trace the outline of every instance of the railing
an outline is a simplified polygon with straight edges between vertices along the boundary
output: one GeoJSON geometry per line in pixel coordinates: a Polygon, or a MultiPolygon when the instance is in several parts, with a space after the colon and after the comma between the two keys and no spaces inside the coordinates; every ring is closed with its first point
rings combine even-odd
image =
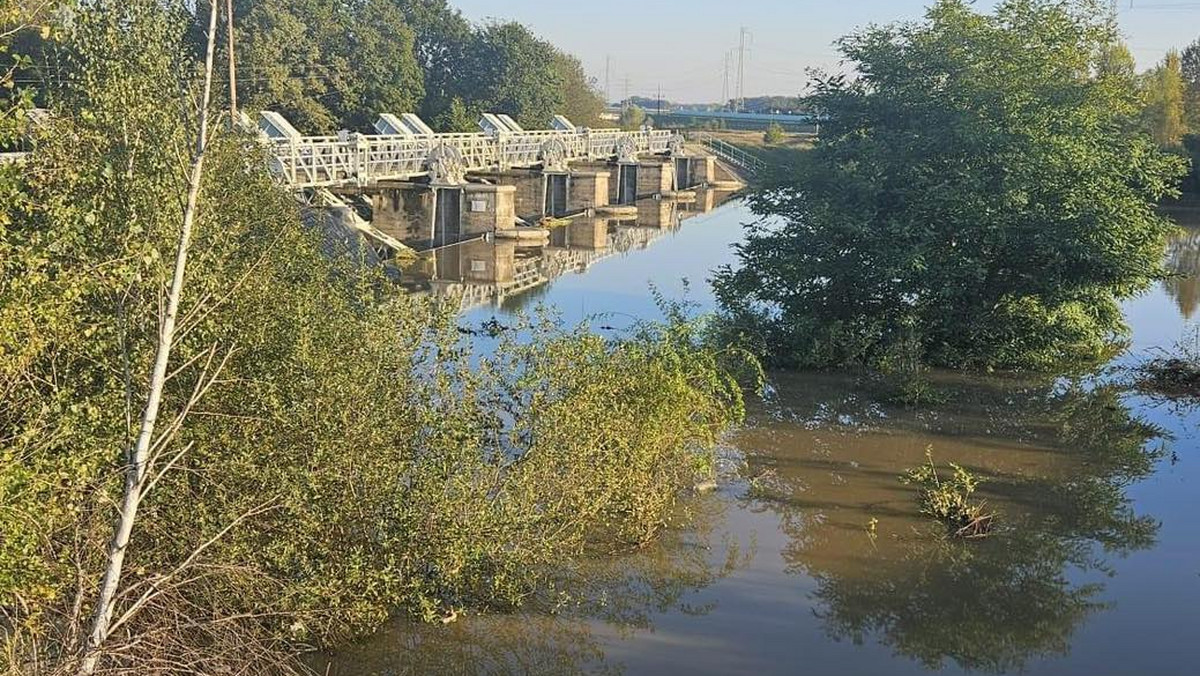
{"type": "Polygon", "coordinates": [[[386,180],[405,180],[429,174],[431,156],[436,148],[447,147],[461,160],[460,170],[466,172],[528,167],[554,159],[563,161],[610,158],[627,151],[633,154],[664,153],[670,151],[673,132],[664,130],[626,132],[612,128],[577,132],[550,130],[494,134],[440,134],[430,137],[375,135],[324,136],[306,137],[297,140],[273,139],[270,146],[273,157],[272,169],[285,183],[298,188],[327,187],[342,185],[367,185],[386,180]]]}
{"type": "Polygon", "coordinates": [[[767,170],[767,164],[760,158],[734,145],[720,139],[707,132],[689,132],[689,139],[701,144],[719,158],[727,163],[752,174],[759,174],[767,170]]]}

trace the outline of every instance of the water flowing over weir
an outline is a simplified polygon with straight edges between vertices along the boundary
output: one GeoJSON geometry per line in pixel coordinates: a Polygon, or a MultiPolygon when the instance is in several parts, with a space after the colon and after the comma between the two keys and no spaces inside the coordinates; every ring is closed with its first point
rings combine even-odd
{"type": "MultiPolygon", "coordinates": [[[[1194,628],[1200,601],[1200,524],[1196,522],[1200,414],[1130,391],[1119,368],[1192,334],[1200,302],[1199,223],[1171,241],[1167,262],[1178,276],[1124,305],[1133,332],[1131,348],[1105,369],[1080,377],[1050,378],[932,374],[946,401],[912,410],[890,404],[868,377],[854,373],[776,375],[771,399],[753,404],[748,423],[728,439],[724,477],[718,490],[687,501],[691,527],[672,531],[645,551],[563,572],[563,596],[547,595],[516,615],[464,616],[446,627],[395,621],[374,638],[312,660],[318,672],[336,674],[806,673],[817,674],[879,673],[1194,674],[1194,628]],[[994,537],[968,544],[950,541],[919,512],[914,489],[899,482],[899,474],[924,460],[927,447],[939,463],[957,462],[981,477],[980,494],[1001,517],[994,537]],[[1115,638],[1138,638],[1136,655],[1115,638]]],[[[533,290],[462,292],[465,326],[507,317],[534,300],[556,309],[567,323],[599,315],[615,327],[658,315],[646,285],[653,281],[669,297],[687,296],[706,309],[714,304],[705,280],[712,269],[733,259],[731,248],[753,217],[740,202],[733,202],[667,227],[645,250],[637,246],[574,269],[587,274],[552,276],[549,250],[588,238],[567,228],[536,256],[547,279],[533,290]]],[[[606,226],[607,243],[647,226],[641,222],[606,226]]],[[[470,270],[473,253],[462,248],[454,268],[470,270]]],[[[421,292],[435,293],[440,281],[431,278],[421,292]]],[[[447,288],[473,282],[443,279],[447,288]]]]}

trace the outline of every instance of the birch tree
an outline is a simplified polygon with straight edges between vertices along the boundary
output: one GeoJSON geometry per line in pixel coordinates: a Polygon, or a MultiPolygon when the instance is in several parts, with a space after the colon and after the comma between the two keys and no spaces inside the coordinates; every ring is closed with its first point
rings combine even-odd
{"type": "Polygon", "coordinates": [[[108,638],[127,550],[136,522],[139,506],[146,494],[150,454],[170,363],[180,303],[184,289],[187,260],[196,213],[208,136],[208,115],[212,86],[217,15],[217,0],[210,0],[203,89],[198,112],[199,129],[188,178],[186,203],[176,251],[173,273],[155,354],[153,370],[149,377],[148,396],[142,415],[139,432],[135,443],[127,452],[124,493],[108,552],[107,564],[93,611],[91,627],[79,673],[86,675],[95,672],[104,642],[108,638]]]}

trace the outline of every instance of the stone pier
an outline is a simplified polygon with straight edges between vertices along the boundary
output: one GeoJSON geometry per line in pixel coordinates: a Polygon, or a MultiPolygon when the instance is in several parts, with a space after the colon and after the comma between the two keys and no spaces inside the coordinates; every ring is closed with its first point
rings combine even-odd
{"type": "Polygon", "coordinates": [[[515,188],[513,199],[515,212],[520,218],[535,219],[543,215],[545,204],[546,175],[539,171],[533,170],[514,170],[505,172],[471,174],[503,186],[510,186],[515,188]]]}
{"type": "Polygon", "coordinates": [[[513,186],[482,184],[467,184],[462,186],[463,196],[462,221],[461,231],[463,235],[480,234],[513,229],[516,223],[515,199],[518,187],[513,186]]]}
{"type": "Polygon", "coordinates": [[[678,212],[678,203],[672,200],[642,199],[638,204],[637,224],[641,227],[658,228],[674,228],[676,224],[676,216],[678,212]]]}
{"type": "Polygon", "coordinates": [[[402,242],[431,239],[435,198],[433,190],[420,187],[386,187],[371,196],[373,214],[372,225],[382,232],[402,242]]]}
{"type": "Polygon", "coordinates": [[[678,185],[678,190],[685,190],[692,187],[707,185],[718,181],[716,170],[716,157],[705,155],[689,156],[685,158],[679,158],[680,161],[686,161],[688,169],[687,185],[678,185]]]}
{"type": "Polygon", "coordinates": [[[567,228],[566,240],[569,247],[583,249],[591,251],[605,251],[608,247],[608,238],[609,220],[600,218],[577,218],[567,228]]]}
{"type": "Polygon", "coordinates": [[[589,170],[572,172],[568,180],[569,191],[568,200],[568,208],[573,211],[605,206],[610,203],[610,171],[589,170]]]}
{"type": "Polygon", "coordinates": [[[674,190],[674,165],[672,161],[647,160],[638,163],[637,194],[639,199],[660,195],[674,190]]]}

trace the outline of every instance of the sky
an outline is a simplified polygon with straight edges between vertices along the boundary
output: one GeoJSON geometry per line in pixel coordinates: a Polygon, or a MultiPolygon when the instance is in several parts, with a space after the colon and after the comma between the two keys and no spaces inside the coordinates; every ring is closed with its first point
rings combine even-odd
{"type": "MultiPolygon", "coordinates": [[[[836,69],[839,60],[832,44],[838,37],[866,25],[920,17],[928,2],[922,0],[450,0],[472,20],[509,19],[520,21],[554,44],[580,57],[587,71],[605,88],[607,63],[609,100],[620,100],[626,95],[658,97],[677,102],[720,102],[724,89],[726,54],[730,52],[730,97],[735,96],[740,27],[748,29],[745,69],[745,96],[798,94],[807,86],[806,68],[836,69]]],[[[1117,0],[1121,27],[1141,68],[1150,68],[1171,48],[1181,49],[1200,36],[1200,0],[1117,0]]],[[[996,4],[990,0],[979,0],[984,9],[996,4]]]]}

